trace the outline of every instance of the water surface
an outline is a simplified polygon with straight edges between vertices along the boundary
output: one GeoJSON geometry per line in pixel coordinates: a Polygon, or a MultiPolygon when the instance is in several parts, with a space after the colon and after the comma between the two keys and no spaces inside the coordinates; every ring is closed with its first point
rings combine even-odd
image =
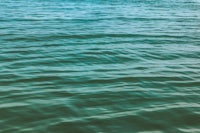
{"type": "Polygon", "coordinates": [[[200,133],[200,98],[200,0],[194,0],[82,0],[0,0],[0,133],[7,133],[119,133],[200,133]]]}

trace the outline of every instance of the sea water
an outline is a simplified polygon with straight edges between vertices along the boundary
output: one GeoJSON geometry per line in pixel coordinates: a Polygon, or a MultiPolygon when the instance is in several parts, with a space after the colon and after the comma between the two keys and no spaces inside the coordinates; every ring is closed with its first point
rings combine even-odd
{"type": "Polygon", "coordinates": [[[0,132],[4,133],[200,133],[200,0],[194,0],[74,0],[0,0],[0,132]]]}

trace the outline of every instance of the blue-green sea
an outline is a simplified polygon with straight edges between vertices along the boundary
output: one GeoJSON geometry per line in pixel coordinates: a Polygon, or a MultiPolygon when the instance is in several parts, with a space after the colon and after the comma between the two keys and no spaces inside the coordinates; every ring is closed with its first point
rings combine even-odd
{"type": "Polygon", "coordinates": [[[200,0],[0,0],[0,133],[200,133],[200,0]]]}

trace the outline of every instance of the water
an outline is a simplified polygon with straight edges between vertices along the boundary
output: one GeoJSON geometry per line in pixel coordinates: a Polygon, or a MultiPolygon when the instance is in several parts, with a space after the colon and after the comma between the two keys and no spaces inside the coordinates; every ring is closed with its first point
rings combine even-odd
{"type": "Polygon", "coordinates": [[[0,0],[0,133],[7,133],[101,133],[200,133],[200,99],[200,0],[95,0],[0,0]]]}

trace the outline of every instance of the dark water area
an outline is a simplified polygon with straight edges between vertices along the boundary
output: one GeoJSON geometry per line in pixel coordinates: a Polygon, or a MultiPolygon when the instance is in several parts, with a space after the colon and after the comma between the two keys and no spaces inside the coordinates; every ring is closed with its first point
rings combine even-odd
{"type": "Polygon", "coordinates": [[[0,133],[200,133],[200,0],[88,0],[0,0],[0,133]]]}

